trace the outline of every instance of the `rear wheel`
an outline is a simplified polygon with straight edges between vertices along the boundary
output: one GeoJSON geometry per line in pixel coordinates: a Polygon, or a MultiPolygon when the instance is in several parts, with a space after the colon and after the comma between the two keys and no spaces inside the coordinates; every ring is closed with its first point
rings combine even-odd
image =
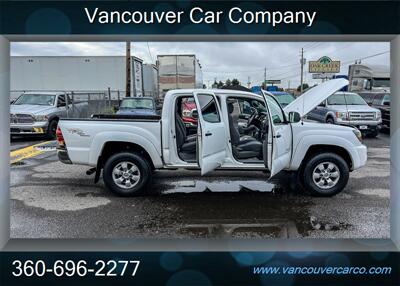
{"type": "Polygon", "coordinates": [[[113,155],[106,161],[103,171],[103,179],[107,187],[114,193],[120,196],[135,196],[143,194],[149,184],[151,179],[152,171],[149,162],[139,154],[126,152],[113,155]]]}
{"type": "Polygon", "coordinates": [[[348,181],[349,175],[349,167],[343,158],[333,153],[320,153],[314,155],[308,159],[306,165],[304,166],[302,176],[304,188],[312,194],[312,195],[326,197],[332,196],[342,191],[345,187],[348,181]]]}

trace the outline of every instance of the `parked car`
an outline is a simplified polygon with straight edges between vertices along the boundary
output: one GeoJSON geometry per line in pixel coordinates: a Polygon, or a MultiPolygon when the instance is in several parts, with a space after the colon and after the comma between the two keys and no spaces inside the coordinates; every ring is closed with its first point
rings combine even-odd
{"type": "Polygon", "coordinates": [[[57,125],[60,118],[64,118],[68,116],[75,117],[80,117],[81,114],[86,114],[88,105],[87,102],[73,102],[68,94],[61,92],[27,92],[19,96],[10,106],[10,131],[11,135],[44,135],[50,138],[54,138],[56,133],[57,125]]]}
{"type": "Polygon", "coordinates": [[[282,107],[284,107],[286,106],[296,99],[293,95],[287,92],[281,91],[271,91],[270,93],[274,96],[282,107]]]}
{"type": "Polygon", "coordinates": [[[197,120],[198,122],[196,104],[194,100],[194,98],[186,98],[186,99],[182,101],[181,116],[183,121],[189,132],[189,133],[193,134],[196,131],[197,127],[197,120]]]}
{"type": "Polygon", "coordinates": [[[382,122],[381,111],[375,108],[369,106],[361,96],[355,93],[347,92],[337,92],[324,101],[309,113],[307,114],[307,118],[313,120],[326,123],[353,126],[357,127],[362,132],[364,136],[376,137],[381,129],[382,122]]]}
{"type": "Polygon", "coordinates": [[[258,90],[252,89],[254,90],[253,92],[257,94],[262,95],[263,92],[266,92],[274,96],[282,107],[284,107],[286,106],[296,99],[293,95],[287,92],[281,91],[268,91],[260,89],[258,90]]]}
{"type": "Polygon", "coordinates": [[[382,126],[390,129],[390,93],[384,92],[363,92],[358,94],[367,102],[368,106],[369,105],[380,110],[382,115],[382,126]]]}
{"type": "Polygon", "coordinates": [[[323,124],[312,122],[300,122],[303,115],[309,112],[320,102],[349,83],[344,78],[325,82],[308,91],[283,109],[271,94],[257,95],[249,92],[225,90],[184,89],[168,91],[165,98],[161,117],[118,119],[118,115],[88,120],[61,119],[57,132],[58,148],[58,157],[63,163],[89,165],[96,174],[95,183],[99,180],[101,170],[106,187],[116,194],[123,196],[139,195],[151,190],[150,183],[154,169],[200,169],[202,176],[216,169],[244,170],[249,172],[259,170],[265,171],[270,179],[282,170],[297,172],[301,184],[314,195],[331,196],[340,192],[345,188],[349,178],[349,172],[364,166],[367,160],[367,148],[361,143],[361,132],[357,128],[332,125],[329,129],[323,124]],[[198,112],[199,128],[197,135],[188,135],[179,111],[185,98],[194,98],[198,112]],[[256,131],[252,136],[241,136],[233,115],[236,105],[243,101],[248,102],[253,111],[247,122],[248,127],[253,126],[256,131]]]}
{"type": "Polygon", "coordinates": [[[143,115],[141,116],[150,115],[155,115],[157,114],[156,103],[153,97],[129,97],[123,99],[116,114],[121,115],[143,115]]]}

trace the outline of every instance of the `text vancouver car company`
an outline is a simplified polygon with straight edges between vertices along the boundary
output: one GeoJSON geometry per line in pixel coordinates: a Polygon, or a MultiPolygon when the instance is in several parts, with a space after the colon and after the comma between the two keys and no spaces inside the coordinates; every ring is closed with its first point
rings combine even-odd
{"type": "MultiPolygon", "coordinates": [[[[172,24],[180,24],[186,15],[185,11],[113,11],[101,10],[97,8],[92,9],[88,8],[84,8],[88,20],[91,24],[95,23],[104,24],[159,24],[163,23],[172,24]]],[[[227,18],[231,23],[236,24],[244,23],[245,24],[269,24],[273,26],[281,24],[303,24],[310,28],[315,20],[317,12],[301,11],[245,11],[238,7],[232,7],[227,14],[227,18]]],[[[191,23],[198,24],[217,24],[225,21],[225,16],[223,11],[206,11],[199,7],[193,7],[188,13],[188,18],[191,23]]]]}

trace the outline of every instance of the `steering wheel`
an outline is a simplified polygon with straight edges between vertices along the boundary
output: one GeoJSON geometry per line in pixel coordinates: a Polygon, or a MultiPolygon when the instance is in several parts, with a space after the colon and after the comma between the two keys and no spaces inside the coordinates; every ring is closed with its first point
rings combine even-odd
{"type": "Polygon", "coordinates": [[[249,118],[248,119],[247,123],[247,127],[251,126],[255,118],[258,113],[256,108],[254,108],[249,118]]]}

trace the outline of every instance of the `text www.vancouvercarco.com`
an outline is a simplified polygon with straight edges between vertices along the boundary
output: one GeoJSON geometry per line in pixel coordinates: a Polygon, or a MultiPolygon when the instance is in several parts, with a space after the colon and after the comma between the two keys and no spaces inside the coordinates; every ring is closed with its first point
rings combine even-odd
{"type": "Polygon", "coordinates": [[[391,273],[392,267],[335,267],[329,266],[325,267],[305,266],[300,267],[286,266],[258,266],[253,268],[253,275],[278,275],[282,274],[287,275],[387,275],[391,273]]]}

